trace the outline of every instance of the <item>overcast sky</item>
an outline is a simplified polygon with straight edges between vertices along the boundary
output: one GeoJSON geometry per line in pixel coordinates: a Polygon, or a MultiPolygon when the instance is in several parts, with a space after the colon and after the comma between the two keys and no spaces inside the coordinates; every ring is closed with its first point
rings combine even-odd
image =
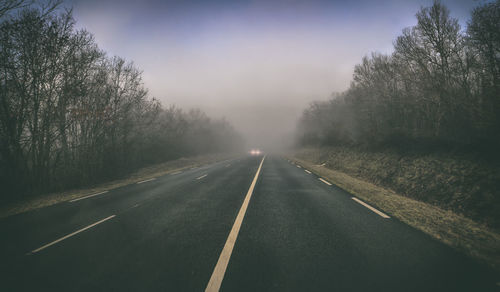
{"type": "MultiPolygon", "coordinates": [[[[402,29],[416,23],[415,14],[421,6],[430,6],[433,0],[409,1],[388,0],[376,1],[173,1],[148,0],[144,1],[80,0],[67,0],[64,6],[73,7],[78,26],[93,33],[99,46],[111,55],[117,55],[134,62],[143,72],[144,81],[151,94],[161,100],[165,105],[175,104],[184,108],[198,107],[214,117],[225,117],[246,136],[251,146],[264,145],[272,139],[277,140],[294,129],[296,121],[304,107],[311,101],[327,99],[332,92],[345,90],[349,85],[354,66],[364,56],[373,51],[388,53],[392,52],[392,42],[402,29]]],[[[453,16],[459,18],[463,25],[468,18],[470,10],[481,2],[471,0],[441,1],[449,7],[453,16]]]]}

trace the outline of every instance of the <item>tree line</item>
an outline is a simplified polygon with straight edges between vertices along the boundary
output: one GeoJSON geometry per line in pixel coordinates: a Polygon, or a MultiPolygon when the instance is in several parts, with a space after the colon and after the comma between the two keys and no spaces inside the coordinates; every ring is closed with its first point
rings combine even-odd
{"type": "Polygon", "coordinates": [[[487,144],[492,149],[500,150],[500,0],[475,7],[466,28],[462,29],[457,19],[451,17],[448,8],[436,0],[431,7],[424,7],[416,14],[417,25],[404,29],[395,40],[393,54],[374,53],[363,58],[360,64],[355,66],[352,81],[347,91],[333,95],[330,100],[314,102],[304,111],[297,128],[297,140],[300,145],[363,145],[371,147],[377,145],[461,145],[467,147],[487,144]]]}
{"type": "Polygon", "coordinates": [[[241,138],[227,121],[210,119],[206,114],[199,110],[186,111],[174,106],[164,107],[155,98],[151,98],[143,84],[141,73],[133,64],[119,57],[110,57],[98,47],[91,33],[76,29],[71,10],[61,10],[57,1],[47,2],[42,6],[20,0],[7,0],[0,5],[0,183],[3,192],[0,200],[90,184],[122,175],[141,166],[186,156],[234,150],[242,145],[241,138]]]}

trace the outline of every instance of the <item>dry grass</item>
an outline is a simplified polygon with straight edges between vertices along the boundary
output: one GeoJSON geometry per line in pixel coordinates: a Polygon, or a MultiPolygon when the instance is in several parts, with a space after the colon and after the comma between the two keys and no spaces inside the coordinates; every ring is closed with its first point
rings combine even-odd
{"type": "Polygon", "coordinates": [[[319,175],[328,179],[333,183],[345,190],[407,224],[424,232],[452,247],[473,257],[489,264],[499,271],[500,268],[500,235],[487,227],[461,215],[437,207],[430,204],[399,195],[392,191],[353,177],[341,172],[318,165],[317,161],[313,162],[290,157],[290,159],[319,175]]]}
{"type": "Polygon", "coordinates": [[[303,149],[293,154],[298,158],[317,163],[319,164],[325,162],[327,167],[393,191],[398,194],[448,210],[465,216],[477,222],[485,224],[495,231],[500,233],[500,166],[493,162],[477,159],[471,155],[458,154],[454,153],[432,152],[425,153],[421,152],[403,153],[389,149],[372,152],[353,147],[326,147],[303,149]]]}
{"type": "Polygon", "coordinates": [[[162,163],[139,169],[139,170],[124,178],[103,183],[89,188],[70,190],[62,192],[52,193],[39,196],[25,200],[13,203],[0,207],[0,218],[6,217],[36,209],[52,205],[58,203],[71,200],[91,194],[113,189],[138,182],[144,180],[157,177],[190,168],[208,164],[229,158],[229,155],[206,155],[197,157],[183,158],[162,163]]]}

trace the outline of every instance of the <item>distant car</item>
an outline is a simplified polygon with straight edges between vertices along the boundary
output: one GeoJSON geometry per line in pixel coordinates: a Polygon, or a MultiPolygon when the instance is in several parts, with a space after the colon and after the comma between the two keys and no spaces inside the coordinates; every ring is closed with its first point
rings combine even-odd
{"type": "Polygon", "coordinates": [[[258,149],[253,149],[251,150],[250,151],[250,155],[255,156],[261,155],[263,153],[258,149]]]}

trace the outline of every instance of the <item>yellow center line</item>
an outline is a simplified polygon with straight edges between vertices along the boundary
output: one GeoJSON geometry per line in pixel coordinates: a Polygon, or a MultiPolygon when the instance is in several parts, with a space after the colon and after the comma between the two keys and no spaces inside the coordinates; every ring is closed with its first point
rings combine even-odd
{"type": "Polygon", "coordinates": [[[261,162],[244,200],[226,242],[207,286],[205,290],[207,292],[212,292],[219,291],[223,279],[239,232],[243,220],[247,209],[261,169],[265,158],[265,155],[261,162]]]}

